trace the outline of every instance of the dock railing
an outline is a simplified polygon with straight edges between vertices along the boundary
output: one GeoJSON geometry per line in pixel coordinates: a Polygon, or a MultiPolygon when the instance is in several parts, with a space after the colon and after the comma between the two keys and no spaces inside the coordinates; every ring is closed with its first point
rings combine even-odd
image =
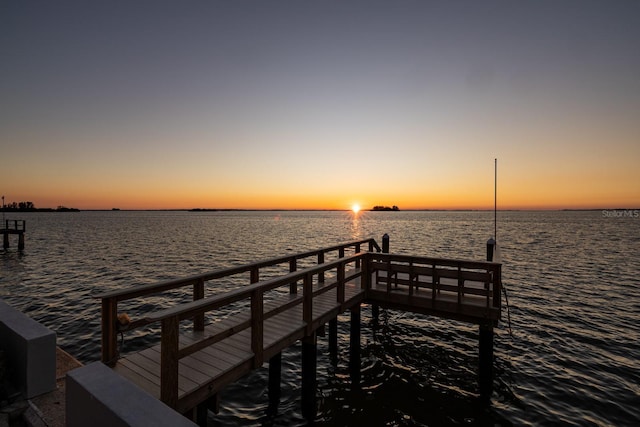
{"type": "MultiPolygon", "coordinates": [[[[171,320],[156,319],[152,316],[135,319],[125,326],[118,325],[118,303],[130,300],[154,296],[182,288],[192,287],[193,308],[188,315],[178,314],[179,319],[193,318],[193,330],[204,331],[205,312],[246,298],[256,292],[251,298],[252,326],[259,328],[262,321],[258,312],[262,310],[262,295],[265,291],[264,287],[280,287],[284,283],[289,284],[289,293],[294,294],[298,292],[298,281],[303,280],[303,289],[313,285],[309,280],[316,274],[316,282],[324,282],[326,271],[335,268],[338,279],[335,283],[345,283],[343,267],[348,263],[354,263],[354,269],[361,269],[361,256],[355,256],[362,253],[362,247],[367,246],[369,253],[381,250],[374,238],[370,238],[305,252],[234,267],[227,268],[179,279],[166,281],[155,284],[141,285],[99,294],[95,297],[101,299],[102,323],[101,345],[102,349],[102,362],[114,366],[118,356],[117,336],[124,327],[128,330],[142,327],[161,320],[163,325],[162,341],[173,342],[176,338],[169,331],[174,329],[168,322],[176,322],[175,316],[170,316],[171,320]],[[210,298],[200,306],[199,301],[206,298],[208,282],[249,273],[248,287],[226,292],[218,297],[210,298]],[[260,285],[252,286],[260,282],[260,269],[284,265],[288,264],[289,274],[270,281],[263,281],[260,285]],[[314,257],[317,261],[318,267],[298,271],[298,261],[314,257]],[[326,254],[337,253],[337,261],[325,263],[326,254]],[[353,250],[354,256],[345,257],[346,253],[353,250]],[[169,335],[165,337],[165,327],[169,335]]],[[[311,315],[312,302],[305,300],[305,320],[311,315]]],[[[312,298],[307,292],[303,298],[312,298]]],[[[184,309],[183,304],[176,310],[184,309]]],[[[341,293],[344,297],[344,287],[341,293]]]]}
{"type": "Polygon", "coordinates": [[[16,220],[6,219],[5,222],[5,226],[4,230],[11,231],[22,232],[26,231],[26,221],[24,220],[16,220]]]}
{"type": "Polygon", "coordinates": [[[442,292],[455,295],[456,303],[461,306],[465,295],[473,295],[483,297],[485,301],[485,308],[497,311],[499,319],[501,308],[501,264],[492,262],[434,258],[405,255],[380,253],[370,253],[367,258],[369,270],[374,276],[370,284],[385,285],[388,294],[400,286],[408,288],[408,296],[414,295],[419,288],[431,290],[431,302],[435,303],[442,292]]]}
{"type": "Polygon", "coordinates": [[[292,272],[283,276],[267,280],[218,295],[183,304],[154,313],[144,319],[148,323],[161,322],[161,339],[160,352],[161,356],[160,383],[161,400],[173,408],[177,407],[178,403],[179,360],[243,330],[251,328],[250,346],[253,357],[252,364],[254,368],[261,366],[265,360],[264,345],[264,321],[297,305],[302,304],[302,321],[305,326],[305,335],[311,335],[319,325],[314,324],[314,298],[335,288],[337,313],[345,310],[342,306],[345,301],[345,284],[359,277],[364,279],[363,269],[354,267],[367,254],[358,253],[304,269],[292,272]],[[226,307],[240,301],[248,301],[250,308],[249,318],[233,325],[217,333],[180,348],[179,342],[180,330],[180,322],[203,315],[208,312],[226,307]],[[264,298],[265,293],[281,287],[287,287],[302,280],[302,295],[289,299],[287,303],[274,305],[267,309],[264,298]],[[320,277],[330,272],[331,278],[325,282],[320,277]]]}

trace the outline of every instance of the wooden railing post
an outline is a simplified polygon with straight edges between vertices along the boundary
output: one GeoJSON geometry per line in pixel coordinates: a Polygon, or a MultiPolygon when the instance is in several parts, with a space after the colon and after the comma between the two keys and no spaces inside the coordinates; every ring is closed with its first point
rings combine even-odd
{"type": "MultiPolygon", "coordinates": [[[[360,243],[357,243],[355,247],[355,252],[356,254],[361,252],[361,247],[360,243]]],[[[361,259],[357,259],[355,264],[355,268],[360,268],[361,265],[360,260],[361,259]]]]}
{"type": "Polygon", "coordinates": [[[312,331],[313,302],[312,274],[309,273],[304,276],[303,287],[303,320],[306,324],[306,335],[311,335],[312,331]]]}
{"type": "Polygon", "coordinates": [[[343,304],[345,300],[345,263],[339,263],[337,271],[337,281],[338,285],[337,290],[337,303],[343,304]]]}
{"type": "Polygon", "coordinates": [[[457,301],[458,305],[462,305],[462,297],[464,293],[464,281],[462,277],[461,271],[461,267],[462,266],[458,265],[457,270],[457,274],[458,282],[457,291],[458,295],[457,296],[457,301]]]}
{"type": "Polygon", "coordinates": [[[259,268],[257,267],[253,267],[250,272],[250,283],[257,283],[259,280],[259,268]]]}
{"type": "MultiPolygon", "coordinates": [[[[318,265],[323,264],[324,262],[324,253],[325,252],[321,251],[319,252],[318,253],[318,265]]],[[[324,276],[324,272],[320,272],[318,275],[318,281],[319,283],[323,283],[325,278],[324,276]]]]}
{"type": "Polygon", "coordinates": [[[116,323],[117,313],[117,302],[115,298],[102,298],[102,305],[101,313],[102,317],[102,331],[101,344],[102,350],[101,354],[102,362],[110,366],[114,366],[118,355],[117,342],[117,327],[116,323]]]}
{"type": "Polygon", "coordinates": [[[493,298],[493,304],[494,308],[501,309],[501,266],[497,265],[493,271],[493,291],[494,289],[493,298]]]}
{"type": "Polygon", "coordinates": [[[264,327],[263,322],[264,318],[263,305],[263,293],[261,289],[257,289],[251,293],[251,347],[253,354],[254,352],[253,366],[255,368],[261,367],[264,361],[263,350],[263,333],[264,327]]]}
{"type": "MultiPolygon", "coordinates": [[[[195,301],[204,298],[205,294],[205,282],[202,278],[193,284],[193,300],[195,301]]],[[[194,322],[194,331],[204,331],[205,316],[203,311],[203,313],[196,315],[193,320],[194,322]]]]}
{"type": "Polygon", "coordinates": [[[178,354],[179,332],[179,320],[178,316],[172,316],[162,320],[161,333],[161,367],[160,390],[161,400],[171,408],[176,409],[178,404],[178,383],[179,369],[178,365],[179,359],[178,354]]]}
{"type": "Polygon", "coordinates": [[[370,265],[371,259],[369,254],[365,254],[362,261],[362,266],[360,280],[361,284],[361,288],[366,292],[371,289],[371,278],[370,265]]]}
{"type": "MultiPolygon", "coordinates": [[[[297,271],[297,260],[295,257],[290,259],[289,264],[289,272],[293,272],[297,271]]],[[[297,281],[294,281],[290,283],[290,293],[293,294],[297,294],[297,281]]]]}

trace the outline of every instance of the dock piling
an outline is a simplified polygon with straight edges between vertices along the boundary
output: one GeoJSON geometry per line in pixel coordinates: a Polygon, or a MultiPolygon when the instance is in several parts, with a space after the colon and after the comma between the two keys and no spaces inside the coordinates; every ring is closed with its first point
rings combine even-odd
{"type": "Polygon", "coordinates": [[[337,365],[338,357],[337,331],[338,327],[338,323],[337,318],[334,318],[329,321],[329,340],[328,338],[330,358],[333,365],[337,365]]]}
{"type": "Polygon", "coordinates": [[[493,325],[489,324],[484,324],[479,326],[479,388],[481,400],[488,403],[490,401],[493,388],[493,340],[494,334],[493,325]]]}
{"type": "MultiPolygon", "coordinates": [[[[479,385],[480,397],[482,401],[487,403],[490,401],[493,388],[493,345],[494,331],[493,324],[481,324],[479,327],[479,385]]],[[[487,261],[491,262],[494,258],[497,241],[492,237],[487,242],[487,261]]]]}
{"type": "Polygon", "coordinates": [[[360,383],[360,369],[361,365],[360,356],[360,334],[361,324],[360,326],[361,310],[360,305],[357,305],[351,308],[350,337],[350,358],[349,362],[350,374],[353,388],[358,388],[360,383]]]}
{"type": "Polygon", "coordinates": [[[281,392],[282,353],[279,352],[273,356],[269,360],[269,366],[268,389],[269,405],[276,408],[279,403],[281,392]]]}
{"type": "Polygon", "coordinates": [[[23,252],[25,245],[25,240],[24,236],[26,229],[26,224],[24,220],[4,220],[0,228],[0,232],[3,236],[3,249],[7,250],[10,246],[9,235],[12,234],[18,234],[18,250],[23,252]]]}
{"type": "Polygon", "coordinates": [[[302,414],[307,421],[312,421],[315,417],[317,412],[316,405],[316,386],[317,338],[315,332],[310,335],[302,339],[302,400],[302,414]]]}

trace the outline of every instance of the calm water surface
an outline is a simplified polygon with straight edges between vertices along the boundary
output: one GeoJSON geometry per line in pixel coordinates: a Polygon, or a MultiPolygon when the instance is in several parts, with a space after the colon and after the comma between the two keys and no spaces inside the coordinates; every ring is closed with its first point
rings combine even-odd
{"type": "MultiPolygon", "coordinates": [[[[477,406],[477,327],[403,312],[382,311],[380,328],[371,328],[369,307],[363,309],[362,389],[351,390],[348,373],[348,317],[344,317],[339,332],[340,359],[336,367],[329,362],[326,339],[319,339],[318,395],[319,407],[316,425],[523,425],[636,426],[640,419],[640,218],[611,216],[595,212],[499,212],[498,240],[501,246],[504,282],[508,291],[510,323],[506,314],[495,335],[495,391],[491,408],[477,406]]],[[[27,220],[26,249],[22,255],[13,248],[0,252],[0,297],[57,332],[59,345],[86,363],[100,358],[100,304],[94,295],[107,290],[179,277],[367,237],[391,236],[391,252],[484,260],[487,240],[493,233],[493,212],[363,212],[358,216],[343,212],[105,212],[7,214],[7,218],[27,220]]],[[[283,397],[275,415],[268,410],[266,365],[224,391],[220,413],[210,420],[218,425],[305,425],[300,413],[300,348],[295,346],[283,354],[283,397]]],[[[124,352],[136,350],[155,339],[139,331],[125,337],[124,352]]],[[[160,298],[130,310],[132,315],[162,307],[160,298]]],[[[222,289],[242,285],[231,282],[217,284],[222,289]]]]}

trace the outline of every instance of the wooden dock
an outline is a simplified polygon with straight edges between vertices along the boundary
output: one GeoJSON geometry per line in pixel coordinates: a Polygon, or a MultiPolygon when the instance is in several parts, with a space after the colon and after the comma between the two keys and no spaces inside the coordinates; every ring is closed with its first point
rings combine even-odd
{"type": "Polygon", "coordinates": [[[18,249],[23,251],[25,245],[24,236],[26,229],[26,224],[24,220],[5,220],[3,225],[4,227],[0,229],[0,232],[3,236],[3,247],[6,251],[10,246],[9,235],[18,235],[18,249]]]}
{"type": "Polygon", "coordinates": [[[374,239],[358,241],[157,284],[138,286],[99,295],[102,302],[102,361],[119,373],[178,411],[204,423],[206,419],[206,409],[216,409],[218,394],[224,387],[269,361],[269,396],[279,395],[280,352],[298,341],[302,340],[302,394],[303,414],[308,418],[315,416],[315,356],[317,333],[329,324],[329,349],[335,353],[337,346],[337,315],[351,311],[351,368],[353,381],[359,381],[360,307],[363,303],[460,320],[480,325],[481,368],[480,389],[490,394],[491,372],[481,372],[492,367],[492,344],[493,328],[500,318],[501,265],[496,263],[429,258],[383,253],[374,239]],[[161,335],[159,344],[133,354],[119,355],[117,341],[119,333],[160,324],[161,335]],[[130,322],[118,317],[120,303],[134,310],[147,300],[169,292],[178,301],[170,307],[150,313],[139,312],[130,322]],[[234,290],[215,293],[214,284],[245,276],[246,284],[234,290]],[[187,294],[190,301],[183,302],[187,294]]]}

